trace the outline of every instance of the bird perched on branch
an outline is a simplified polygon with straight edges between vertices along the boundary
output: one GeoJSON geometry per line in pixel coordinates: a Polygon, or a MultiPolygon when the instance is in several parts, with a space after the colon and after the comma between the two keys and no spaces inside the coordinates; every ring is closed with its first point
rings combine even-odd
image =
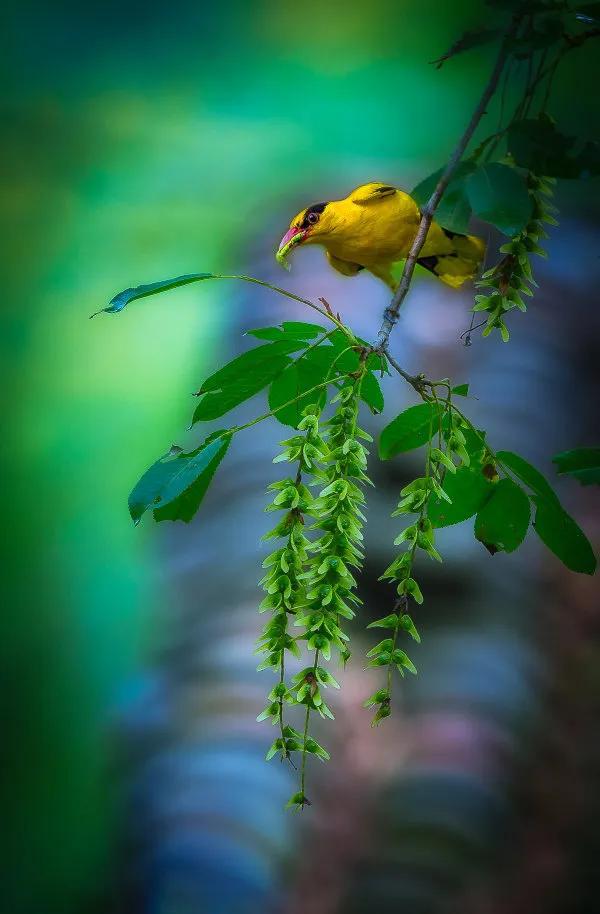
{"type": "MultiPolygon", "coordinates": [[[[286,256],[293,247],[308,244],[319,244],[326,248],[326,255],[332,267],[344,275],[352,276],[365,269],[382,280],[394,291],[399,281],[394,275],[393,265],[406,258],[418,228],[421,216],[417,204],[408,194],[387,184],[373,182],[356,187],[345,199],[314,204],[301,211],[291,222],[289,229],[283,237],[276,255],[278,261],[286,266],[286,256]]],[[[485,251],[484,241],[478,237],[451,232],[433,221],[417,262],[448,285],[457,288],[476,275],[485,251]]]]}

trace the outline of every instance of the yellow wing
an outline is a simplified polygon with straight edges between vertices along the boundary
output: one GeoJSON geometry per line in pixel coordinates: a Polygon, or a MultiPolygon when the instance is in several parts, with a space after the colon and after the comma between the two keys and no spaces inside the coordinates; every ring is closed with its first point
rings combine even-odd
{"type": "Polygon", "coordinates": [[[356,204],[363,205],[367,205],[387,197],[394,195],[397,191],[395,187],[379,182],[370,182],[356,188],[346,199],[356,204]]]}
{"type": "Polygon", "coordinates": [[[341,259],[333,255],[330,251],[326,250],[326,256],[329,263],[335,270],[345,276],[356,276],[364,267],[356,263],[355,263],[341,259]]]}

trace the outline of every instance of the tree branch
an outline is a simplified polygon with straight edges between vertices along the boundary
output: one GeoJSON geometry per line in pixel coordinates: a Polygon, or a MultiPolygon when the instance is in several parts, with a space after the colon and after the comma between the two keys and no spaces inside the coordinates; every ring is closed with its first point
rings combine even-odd
{"type": "Polygon", "coordinates": [[[520,20],[520,16],[515,16],[504,37],[493,71],[467,127],[450,158],[429,200],[421,212],[421,221],[405,263],[401,279],[389,307],[385,310],[381,327],[378,336],[377,351],[383,352],[387,350],[390,335],[398,319],[401,306],[409,290],[416,263],[424,244],[436,210],[447,187],[496,89],[510,51],[509,42],[517,30],[520,20]]]}

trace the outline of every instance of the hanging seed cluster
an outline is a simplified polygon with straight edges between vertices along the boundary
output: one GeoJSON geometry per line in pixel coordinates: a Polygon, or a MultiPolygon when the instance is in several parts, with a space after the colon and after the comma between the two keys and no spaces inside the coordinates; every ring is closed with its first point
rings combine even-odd
{"type": "Polygon", "coordinates": [[[523,230],[499,249],[505,256],[494,267],[485,272],[476,284],[477,288],[490,290],[475,296],[474,312],[488,312],[487,322],[482,332],[483,336],[488,336],[495,330],[499,330],[503,341],[508,342],[510,335],[504,319],[507,313],[516,308],[523,312],[527,311],[523,296],[533,296],[532,286],[537,287],[533,275],[530,256],[536,254],[543,257],[547,256],[545,250],[539,246],[539,241],[548,237],[543,224],[558,225],[555,216],[557,209],[549,203],[547,198],[552,196],[555,178],[541,177],[528,173],[527,184],[532,206],[532,217],[523,230]]]}
{"type": "Polygon", "coordinates": [[[467,451],[462,419],[452,408],[449,397],[444,412],[439,414],[438,447],[434,446],[430,437],[427,453],[425,475],[417,478],[401,490],[401,499],[392,516],[415,515],[415,519],[395,538],[394,545],[405,545],[405,550],[398,555],[381,576],[381,580],[388,580],[395,583],[398,597],[394,612],[371,623],[367,628],[379,628],[389,630],[390,634],[371,649],[368,653],[370,667],[387,667],[387,684],[368,698],[363,706],[376,709],[372,722],[374,726],[391,714],[392,671],[395,667],[403,677],[406,670],[416,675],[417,671],[408,654],[396,645],[401,632],[406,632],[419,644],[420,636],[411,616],[407,611],[411,600],[420,605],[424,599],[421,589],[414,576],[415,557],[419,549],[438,562],[443,561],[435,546],[435,535],[433,526],[427,515],[430,499],[434,496],[452,503],[443,486],[446,473],[456,473],[457,465],[469,466],[470,458],[467,451]]]}
{"type": "Polygon", "coordinates": [[[333,720],[333,715],[324,698],[323,689],[340,686],[322,663],[331,660],[333,649],[345,664],[350,656],[345,623],[353,618],[358,600],[354,571],[362,565],[362,526],[365,520],[363,485],[368,482],[366,443],[372,438],[358,426],[358,408],[363,371],[359,371],[356,378],[345,384],[333,399],[336,409],[320,431],[319,410],[312,406],[299,425],[300,434],[283,442],[284,450],[275,460],[296,463],[297,477],[285,479],[269,487],[276,495],[267,510],[286,510],[285,516],[266,537],[284,539],[284,544],[265,559],[264,565],[268,570],[261,583],[267,592],[260,609],[272,613],[257,647],[268,656],[258,669],[272,668],[279,672],[279,681],[269,695],[267,707],[258,718],[279,724],[280,730],[267,755],[291,759],[293,752],[301,754],[300,789],[290,800],[290,805],[301,807],[308,803],[305,790],[306,756],[313,755],[326,762],[330,754],[309,734],[311,713],[333,720]],[[285,653],[300,657],[300,641],[313,654],[313,663],[293,675],[288,686],[285,680],[285,653]],[[285,704],[304,706],[304,724],[302,732],[283,722],[285,704]],[[318,537],[310,541],[306,534],[308,517],[313,518],[309,530],[318,532],[318,537]],[[319,486],[320,490],[314,499],[303,477],[312,486],[319,486]]]}

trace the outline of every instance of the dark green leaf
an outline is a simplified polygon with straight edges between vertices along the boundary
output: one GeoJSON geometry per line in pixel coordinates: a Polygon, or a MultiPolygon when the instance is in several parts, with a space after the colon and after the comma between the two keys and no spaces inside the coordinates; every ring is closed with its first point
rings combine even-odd
{"type": "Polygon", "coordinates": [[[590,575],[594,573],[596,566],[596,559],[589,541],[577,524],[561,507],[558,503],[549,501],[539,496],[533,496],[537,508],[534,523],[534,529],[546,546],[571,570],[590,575]]]}
{"type": "Polygon", "coordinates": [[[451,505],[446,500],[432,496],[429,503],[428,515],[434,527],[444,527],[461,522],[475,515],[484,505],[494,492],[496,486],[483,475],[481,468],[473,469],[466,467],[460,467],[455,474],[448,473],[445,478],[443,488],[451,500],[451,505]]]}
{"type": "MultiPolygon", "coordinates": [[[[336,364],[344,372],[354,371],[358,368],[359,362],[359,356],[356,347],[370,348],[370,344],[359,337],[355,337],[354,341],[350,342],[344,331],[336,330],[329,336],[329,344],[335,348],[337,354],[344,353],[336,364]]],[[[368,369],[374,371],[383,371],[389,374],[389,369],[386,358],[376,353],[370,353],[367,359],[366,364],[368,369]]]]}
{"type": "Polygon", "coordinates": [[[204,394],[194,412],[193,423],[218,418],[262,390],[290,364],[290,359],[287,353],[304,346],[303,341],[284,341],[263,345],[244,353],[220,369],[202,383],[199,393],[204,394]]]}
{"type": "Polygon", "coordinates": [[[559,454],[552,458],[557,467],[557,473],[571,475],[583,485],[595,484],[600,485],[600,448],[578,448],[559,454]]]}
{"type": "Polygon", "coordinates": [[[498,37],[500,30],[493,28],[482,28],[478,29],[466,31],[449,49],[446,53],[436,60],[432,61],[436,65],[436,69],[440,69],[444,62],[452,57],[476,47],[486,44],[498,37]]]}
{"type": "Polygon", "coordinates": [[[542,474],[526,460],[518,454],[508,451],[498,451],[496,455],[501,463],[507,467],[523,482],[535,493],[553,502],[558,502],[558,498],[550,485],[542,474]]]}
{"type": "MultiPolygon", "coordinates": [[[[466,232],[471,214],[471,207],[467,197],[465,185],[465,178],[475,170],[476,165],[469,161],[460,163],[456,170],[453,178],[445,192],[435,214],[435,220],[444,227],[452,231],[460,233],[466,232]]],[[[431,196],[444,170],[440,169],[416,186],[411,194],[419,206],[424,206],[431,196]]]]}
{"type": "Polygon", "coordinates": [[[586,143],[578,154],[574,150],[577,140],[561,133],[549,117],[542,116],[536,119],[526,119],[513,124],[508,133],[508,147],[517,165],[541,175],[575,179],[600,174],[600,144],[591,142],[586,143]]]}
{"type": "Polygon", "coordinates": [[[358,365],[359,356],[356,347],[358,345],[363,345],[357,337],[355,342],[349,340],[345,333],[340,330],[335,330],[328,339],[329,345],[335,349],[337,355],[341,355],[341,361],[335,364],[346,366],[342,370],[354,370],[358,365]]]}
{"type": "Polygon", "coordinates": [[[127,289],[119,293],[110,302],[108,306],[94,313],[91,317],[104,311],[109,312],[119,312],[131,301],[163,292],[183,285],[208,279],[233,280],[245,282],[263,287],[301,303],[307,304],[306,300],[288,291],[263,280],[243,275],[231,275],[207,273],[196,273],[184,275],[170,279],[127,289]]]}
{"type": "Polygon", "coordinates": [[[493,493],[478,513],[475,522],[475,537],[484,544],[492,554],[497,551],[512,552],[522,543],[528,529],[530,517],[530,504],[527,496],[521,487],[508,479],[503,479],[494,486],[493,493]]]}
{"type": "Polygon", "coordinates": [[[323,326],[310,323],[294,321],[283,321],[282,326],[283,332],[287,335],[297,339],[310,340],[315,338],[328,331],[323,326]]]}
{"type": "Polygon", "coordinates": [[[467,397],[469,393],[469,383],[463,383],[452,388],[452,394],[460,396],[467,397]]]}
{"type": "Polygon", "coordinates": [[[201,421],[209,421],[220,417],[255,395],[263,389],[291,363],[289,359],[280,356],[275,358],[269,365],[257,369],[243,381],[235,382],[218,391],[207,392],[200,400],[193,414],[192,424],[201,421]]]}
{"type": "Polygon", "coordinates": [[[424,403],[405,410],[383,429],[379,441],[379,454],[382,460],[389,459],[400,453],[408,451],[426,444],[438,427],[441,410],[437,404],[424,403]]]}
{"type": "Polygon", "coordinates": [[[200,394],[212,391],[217,391],[236,383],[242,383],[252,378],[254,374],[268,373],[270,363],[276,359],[284,359],[288,362],[287,355],[304,347],[303,341],[282,340],[260,346],[243,353],[209,376],[202,384],[199,391],[200,394]]]}
{"type": "Polygon", "coordinates": [[[231,435],[224,437],[210,437],[201,447],[191,452],[161,458],[146,471],[132,491],[128,499],[130,515],[137,524],[146,510],[153,509],[156,520],[168,519],[173,520],[180,519],[188,522],[195,514],[207,490],[216,469],[223,458],[230,444],[231,435]]]}
{"type": "MultiPolygon", "coordinates": [[[[329,372],[334,353],[327,351],[324,358],[315,354],[319,350],[315,349],[303,357],[290,364],[272,383],[269,392],[269,409],[278,411],[274,415],[281,424],[297,427],[303,416],[303,411],[306,406],[316,403],[323,405],[326,398],[326,387],[305,397],[300,396],[307,391],[324,382],[329,372]],[[295,397],[301,397],[296,401],[281,409],[277,409],[290,401],[295,397]]],[[[331,351],[331,346],[326,348],[331,351]]]]}
{"type": "Polygon", "coordinates": [[[365,403],[369,406],[372,412],[376,414],[383,412],[384,408],[384,397],[378,380],[373,373],[369,371],[364,376],[361,387],[361,397],[365,403]]]}
{"type": "Polygon", "coordinates": [[[102,312],[115,313],[120,311],[132,301],[164,292],[188,284],[208,279],[217,278],[213,273],[196,273],[183,275],[170,279],[156,282],[126,289],[114,296],[107,307],[99,310],[90,316],[93,317],[102,312]]]}
{"type": "Polygon", "coordinates": [[[505,234],[511,236],[518,234],[531,218],[531,200],[523,178],[511,167],[497,163],[491,163],[482,166],[467,178],[465,183],[468,199],[474,213],[485,221],[492,224],[505,234]]]}
{"type": "Polygon", "coordinates": [[[282,340],[284,337],[282,330],[278,327],[265,327],[263,328],[256,328],[246,331],[246,335],[250,335],[263,340],[273,341],[282,340]]]}
{"type": "Polygon", "coordinates": [[[310,323],[291,321],[284,321],[280,326],[274,327],[272,326],[260,328],[256,328],[246,331],[247,335],[251,335],[257,338],[271,341],[290,340],[310,340],[328,332],[326,327],[310,323]]]}

